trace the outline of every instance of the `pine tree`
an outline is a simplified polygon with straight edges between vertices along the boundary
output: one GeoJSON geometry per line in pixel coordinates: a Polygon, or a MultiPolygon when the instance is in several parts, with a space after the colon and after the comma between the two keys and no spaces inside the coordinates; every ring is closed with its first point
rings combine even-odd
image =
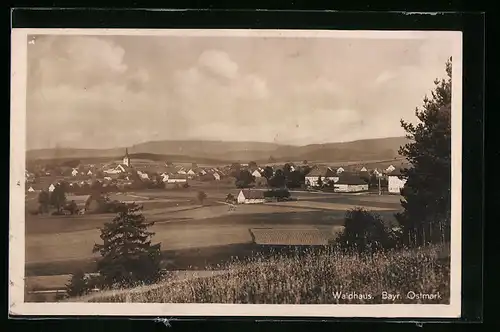
{"type": "Polygon", "coordinates": [[[86,274],[82,271],[77,271],[77,272],[73,274],[69,284],[66,285],[66,289],[68,296],[74,297],[75,296],[79,296],[83,295],[88,292],[89,289],[85,275],[86,274]]]}
{"type": "Polygon", "coordinates": [[[64,186],[60,184],[57,184],[54,189],[50,195],[50,202],[57,210],[59,212],[61,211],[66,201],[66,195],[64,186]]]}
{"type": "Polygon", "coordinates": [[[98,271],[101,276],[104,286],[129,286],[141,283],[150,283],[158,280],[161,271],[160,266],[161,253],[159,244],[151,245],[151,239],[154,233],[147,230],[154,223],[147,223],[145,218],[141,212],[143,207],[133,203],[118,207],[118,214],[110,223],[106,223],[101,230],[101,238],[104,244],[95,244],[93,252],[99,252],[102,257],[97,264],[98,271]]]}
{"type": "Polygon", "coordinates": [[[450,58],[446,64],[447,79],[435,80],[435,89],[432,93],[432,98],[424,97],[422,109],[417,108],[415,114],[420,122],[416,125],[401,120],[401,124],[411,142],[401,147],[399,153],[407,158],[412,167],[402,170],[402,178],[406,179],[405,185],[401,192],[403,198],[401,202],[404,211],[395,215],[403,230],[403,240],[406,244],[419,246],[428,243],[444,242],[449,240],[450,234],[451,192],[451,97],[452,71],[452,59],[450,58]]]}

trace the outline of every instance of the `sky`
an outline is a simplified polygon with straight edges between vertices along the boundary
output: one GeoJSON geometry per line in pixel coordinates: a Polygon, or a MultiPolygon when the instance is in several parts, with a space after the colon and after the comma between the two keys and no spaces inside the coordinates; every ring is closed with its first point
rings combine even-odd
{"type": "Polygon", "coordinates": [[[450,39],[403,39],[235,37],[124,36],[38,35],[28,43],[27,112],[27,149],[63,147],[84,148],[107,148],[129,146],[147,141],[166,140],[198,140],[253,141],[300,145],[385,137],[404,136],[399,119],[415,121],[415,108],[421,105],[423,97],[433,89],[435,79],[445,77],[445,62],[452,54],[452,44],[450,39]]]}

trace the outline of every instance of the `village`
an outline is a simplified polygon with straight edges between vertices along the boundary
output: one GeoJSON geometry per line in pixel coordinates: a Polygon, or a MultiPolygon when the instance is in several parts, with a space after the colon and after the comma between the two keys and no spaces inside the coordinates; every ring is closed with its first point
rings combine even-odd
{"type": "MultiPolygon", "coordinates": [[[[140,190],[173,190],[186,189],[193,185],[201,189],[219,188],[226,189],[239,188],[238,194],[228,193],[227,202],[237,204],[262,203],[266,202],[266,189],[275,188],[285,189],[288,193],[290,189],[319,192],[354,193],[360,194],[375,192],[379,194],[399,194],[405,182],[401,177],[400,169],[391,164],[385,168],[369,168],[358,164],[336,168],[325,165],[310,164],[305,161],[298,165],[292,163],[264,165],[260,166],[253,162],[246,164],[234,164],[222,166],[200,166],[195,163],[185,165],[145,160],[136,160],[133,164],[127,149],[122,160],[99,165],[93,164],[80,164],[75,167],[64,165],[50,168],[42,167],[26,170],[26,196],[33,198],[33,194],[45,192],[50,195],[58,186],[63,186],[66,197],[65,203],[76,203],[77,211],[69,211],[62,206],[66,212],[83,214],[94,206],[91,201],[96,193],[121,193],[140,190]]],[[[404,164],[396,164],[403,168],[404,164]]]]}

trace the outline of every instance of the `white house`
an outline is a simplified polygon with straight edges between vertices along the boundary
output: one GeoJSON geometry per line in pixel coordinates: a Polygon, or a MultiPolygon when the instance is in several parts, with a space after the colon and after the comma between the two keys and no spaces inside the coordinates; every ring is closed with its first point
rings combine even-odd
{"type": "Polygon", "coordinates": [[[367,171],[366,167],[362,167],[360,171],[363,172],[367,172],[367,171]]]}
{"type": "Polygon", "coordinates": [[[149,179],[149,178],[148,174],[140,171],[137,171],[137,174],[143,179],[149,179]]]}
{"type": "Polygon", "coordinates": [[[340,174],[345,171],[345,169],[341,167],[339,167],[336,172],[338,173],[336,174],[340,174]]]}
{"type": "Polygon", "coordinates": [[[168,174],[163,173],[162,175],[161,173],[162,181],[164,182],[168,182],[169,176],[168,174]]]}
{"type": "Polygon", "coordinates": [[[319,168],[314,168],[310,173],[306,175],[305,180],[306,184],[310,187],[314,187],[318,186],[318,181],[321,176],[322,183],[325,184],[325,182],[334,181],[334,182],[338,181],[339,177],[338,176],[330,167],[326,168],[322,167],[317,167],[319,168]]]}
{"type": "Polygon", "coordinates": [[[394,171],[395,169],[396,168],[392,165],[390,165],[386,170],[387,173],[390,173],[394,171]]]}
{"type": "Polygon", "coordinates": [[[261,173],[257,170],[255,170],[252,172],[252,176],[256,177],[254,178],[259,178],[261,177],[261,173]]]}
{"type": "Polygon", "coordinates": [[[111,181],[112,181],[112,178],[110,177],[104,177],[104,180],[111,181]]]}
{"type": "Polygon", "coordinates": [[[92,175],[93,174],[91,170],[90,169],[87,173],[87,175],[92,175]]]}
{"type": "Polygon", "coordinates": [[[169,176],[167,180],[167,183],[186,183],[187,181],[186,177],[185,176],[175,175],[171,175],[173,176],[169,176]]]}
{"type": "Polygon", "coordinates": [[[73,168],[72,173],[71,171],[72,176],[77,176],[79,172],[76,168],[73,168]]]}
{"type": "Polygon", "coordinates": [[[50,191],[48,192],[53,192],[55,188],[54,184],[51,184],[48,189],[50,191]]]}
{"type": "Polygon", "coordinates": [[[213,175],[214,179],[218,181],[222,180],[221,179],[220,175],[218,174],[220,173],[214,172],[213,175]]]}
{"type": "Polygon", "coordinates": [[[237,197],[237,200],[238,204],[255,204],[264,203],[265,201],[264,192],[259,190],[259,191],[255,190],[243,189],[245,190],[241,190],[237,197]]]}
{"type": "Polygon", "coordinates": [[[373,172],[373,174],[375,174],[376,176],[380,176],[383,174],[379,171],[377,170],[379,169],[375,169],[373,172]]]}
{"type": "Polygon", "coordinates": [[[359,192],[368,191],[368,184],[364,180],[357,176],[350,174],[345,173],[340,176],[338,181],[334,184],[334,192],[359,192]]]}
{"type": "Polygon", "coordinates": [[[292,164],[290,167],[290,172],[296,171],[295,170],[295,168],[292,164]]]}
{"type": "Polygon", "coordinates": [[[29,187],[28,192],[33,192],[36,191],[32,188],[34,187],[29,187]]]}
{"type": "Polygon", "coordinates": [[[187,175],[193,176],[197,174],[191,169],[187,172],[187,175]]]}
{"type": "Polygon", "coordinates": [[[401,176],[400,172],[392,172],[388,177],[388,189],[389,193],[396,194],[400,194],[401,190],[404,186],[405,185],[407,180],[405,178],[401,178],[401,176]]]}
{"type": "Polygon", "coordinates": [[[205,175],[208,173],[206,171],[202,169],[200,172],[201,175],[205,175]]]}
{"type": "Polygon", "coordinates": [[[181,168],[177,173],[182,175],[186,175],[186,172],[181,168]]]}

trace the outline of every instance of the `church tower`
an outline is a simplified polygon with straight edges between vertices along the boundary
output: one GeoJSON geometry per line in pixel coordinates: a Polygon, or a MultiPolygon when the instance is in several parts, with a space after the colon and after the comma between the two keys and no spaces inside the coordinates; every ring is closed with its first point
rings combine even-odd
{"type": "Polygon", "coordinates": [[[123,160],[123,164],[127,166],[128,167],[130,167],[130,158],[128,152],[128,148],[126,148],[126,152],[124,157],[123,160]]]}

